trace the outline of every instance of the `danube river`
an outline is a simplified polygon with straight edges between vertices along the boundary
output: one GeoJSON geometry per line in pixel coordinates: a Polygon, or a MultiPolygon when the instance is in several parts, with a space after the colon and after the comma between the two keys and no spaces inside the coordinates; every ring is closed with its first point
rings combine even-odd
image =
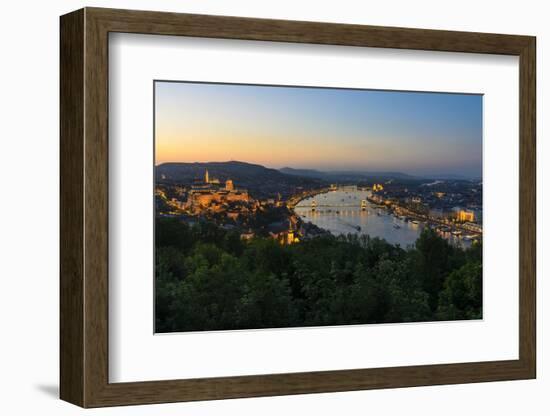
{"type": "MultiPolygon", "coordinates": [[[[304,221],[310,222],[336,235],[352,233],[357,234],[367,234],[373,237],[382,238],[392,244],[398,244],[403,247],[412,246],[426,225],[422,222],[418,224],[398,218],[385,209],[379,207],[367,201],[365,211],[361,207],[361,201],[366,200],[371,191],[352,191],[338,190],[316,195],[298,202],[294,210],[304,221]],[[312,210],[312,201],[316,202],[316,209],[312,210]]],[[[468,246],[469,242],[463,241],[447,232],[445,236],[451,243],[463,246],[468,246]]]]}

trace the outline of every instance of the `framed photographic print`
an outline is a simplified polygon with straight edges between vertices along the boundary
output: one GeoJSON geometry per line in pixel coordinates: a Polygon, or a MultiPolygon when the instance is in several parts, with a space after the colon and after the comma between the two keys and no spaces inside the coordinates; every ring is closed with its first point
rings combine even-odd
{"type": "Polygon", "coordinates": [[[536,376],[535,291],[535,37],[90,8],[61,16],[61,399],[85,407],[92,407],[524,379],[536,376]]]}

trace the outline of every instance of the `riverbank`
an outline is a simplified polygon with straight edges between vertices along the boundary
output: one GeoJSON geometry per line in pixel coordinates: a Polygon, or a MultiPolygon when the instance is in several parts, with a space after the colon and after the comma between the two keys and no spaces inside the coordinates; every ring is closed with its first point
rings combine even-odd
{"type": "Polygon", "coordinates": [[[335,190],[329,190],[325,192],[317,192],[306,198],[300,199],[300,203],[293,208],[293,212],[300,217],[302,221],[307,221],[336,235],[355,234],[367,234],[373,237],[382,238],[392,244],[398,244],[405,247],[413,244],[426,226],[437,230],[440,235],[451,243],[465,248],[470,246],[474,240],[481,239],[481,235],[463,229],[457,224],[451,224],[441,221],[432,220],[416,213],[409,211],[405,214],[402,210],[397,213],[395,207],[376,203],[370,198],[371,192],[362,190],[353,191],[335,190]],[[362,208],[361,203],[365,198],[368,206],[362,208]],[[315,210],[310,206],[315,200],[315,210]]]}
{"type": "Polygon", "coordinates": [[[302,201],[308,198],[310,198],[321,194],[330,192],[332,190],[329,188],[321,188],[314,190],[306,191],[302,193],[292,197],[287,200],[286,204],[288,208],[292,210],[302,201]]]}
{"type": "Polygon", "coordinates": [[[465,235],[472,239],[482,239],[482,232],[477,231],[467,227],[463,224],[454,222],[448,220],[429,217],[421,213],[415,212],[407,208],[397,205],[391,205],[381,204],[375,201],[371,198],[367,199],[370,203],[387,210],[391,212],[391,214],[398,218],[404,219],[407,221],[417,221],[425,224],[440,231],[453,233],[456,235],[465,235]]]}

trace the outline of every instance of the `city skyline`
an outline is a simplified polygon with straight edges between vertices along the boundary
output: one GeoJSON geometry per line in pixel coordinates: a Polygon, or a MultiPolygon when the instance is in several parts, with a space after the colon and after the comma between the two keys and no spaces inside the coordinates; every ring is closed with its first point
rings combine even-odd
{"type": "Polygon", "coordinates": [[[390,91],[324,88],[156,81],[155,86],[155,165],[170,162],[208,162],[241,161],[278,169],[285,167],[326,171],[394,171],[418,176],[427,175],[457,175],[480,179],[482,171],[482,96],[468,94],[390,91]]]}

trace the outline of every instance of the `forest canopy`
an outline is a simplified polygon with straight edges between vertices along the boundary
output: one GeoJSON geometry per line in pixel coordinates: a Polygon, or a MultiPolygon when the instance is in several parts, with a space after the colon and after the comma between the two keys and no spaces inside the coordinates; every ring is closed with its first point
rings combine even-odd
{"type": "Polygon", "coordinates": [[[413,246],[406,248],[390,244],[381,239],[351,234],[344,236],[325,235],[290,245],[282,245],[270,238],[256,238],[244,242],[238,233],[204,221],[191,226],[174,218],[157,217],[155,231],[156,246],[155,259],[155,332],[170,332],[385,323],[476,319],[482,318],[482,248],[480,242],[465,250],[451,245],[429,228],[425,228],[413,246]]]}

